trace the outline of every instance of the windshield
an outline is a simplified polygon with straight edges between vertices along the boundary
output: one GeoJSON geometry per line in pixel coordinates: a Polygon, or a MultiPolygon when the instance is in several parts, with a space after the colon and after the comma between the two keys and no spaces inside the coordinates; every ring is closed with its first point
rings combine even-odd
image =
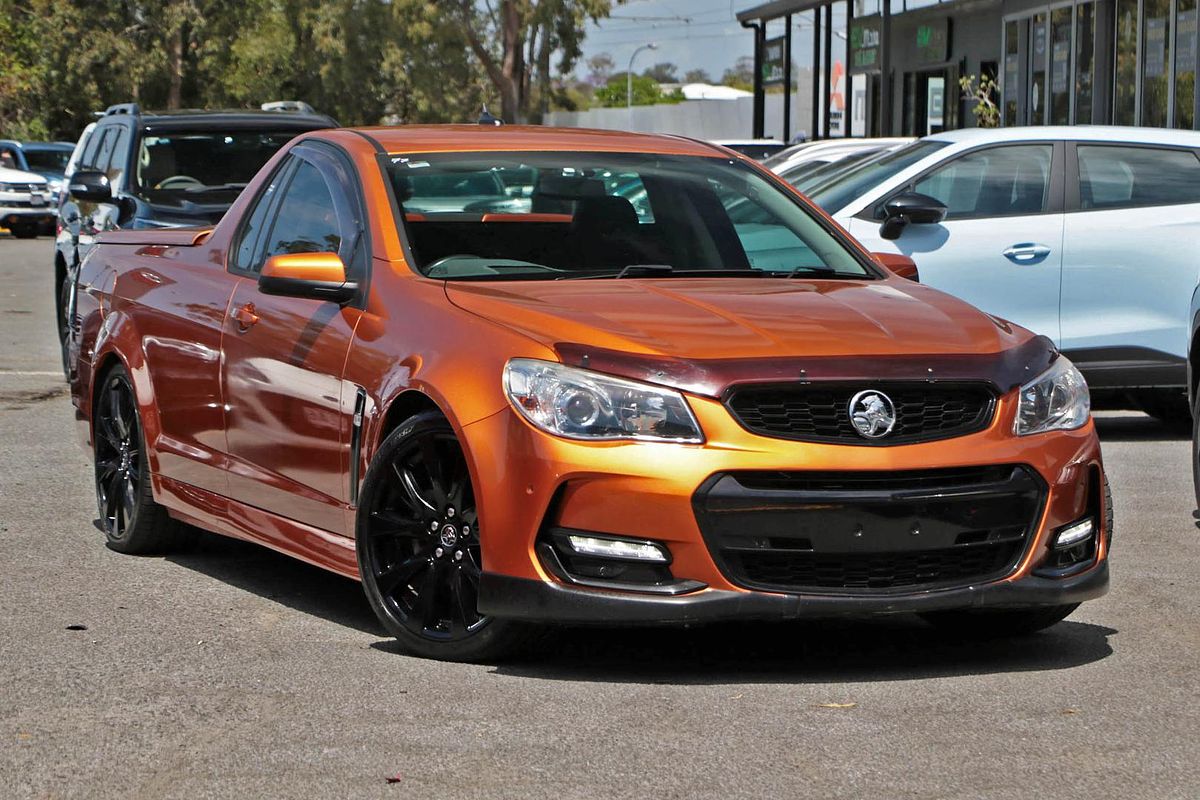
{"type": "Polygon", "coordinates": [[[573,277],[764,276],[802,275],[835,278],[873,278],[877,276],[830,229],[791,195],[737,159],[618,153],[539,152],[535,153],[441,153],[391,157],[387,175],[404,214],[404,228],[418,268],[427,276],[448,279],[557,279],[573,277]],[[515,193],[511,176],[520,176],[527,184],[515,193]]]}
{"type": "Polygon", "coordinates": [[[72,152],[72,148],[56,149],[37,149],[25,148],[24,153],[30,170],[40,173],[53,173],[60,174],[64,172],[72,152]]]}
{"type": "Polygon", "coordinates": [[[216,132],[147,133],[142,139],[136,165],[136,193],[151,203],[179,204],[185,201],[229,204],[278,149],[297,135],[295,131],[234,131],[216,132]]]}
{"type": "Polygon", "coordinates": [[[807,162],[780,173],[779,175],[801,191],[807,193],[824,185],[836,177],[853,169],[866,162],[879,157],[882,152],[878,149],[870,149],[850,155],[834,161],[824,162],[807,162]]]}
{"type": "Polygon", "coordinates": [[[827,183],[818,187],[810,195],[811,199],[829,213],[836,213],[875,186],[885,181],[947,145],[943,142],[924,140],[914,143],[876,159],[868,161],[857,168],[841,174],[827,183]]]}

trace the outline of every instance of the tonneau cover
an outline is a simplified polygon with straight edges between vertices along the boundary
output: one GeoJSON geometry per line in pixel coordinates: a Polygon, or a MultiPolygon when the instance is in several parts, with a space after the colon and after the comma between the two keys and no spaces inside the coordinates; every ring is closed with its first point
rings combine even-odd
{"type": "Polygon", "coordinates": [[[209,225],[204,227],[186,227],[158,229],[121,230],[102,232],[98,238],[98,243],[103,244],[134,246],[144,245],[177,246],[191,247],[201,244],[213,230],[209,225]]]}

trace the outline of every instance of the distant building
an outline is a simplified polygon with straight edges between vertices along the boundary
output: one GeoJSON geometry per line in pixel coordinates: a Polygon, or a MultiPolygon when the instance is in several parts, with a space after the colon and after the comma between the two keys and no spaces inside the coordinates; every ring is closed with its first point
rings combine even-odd
{"type": "MultiPolygon", "coordinates": [[[[1197,129],[1200,88],[1196,80],[1198,43],[1197,0],[945,0],[773,0],[738,13],[738,19],[755,34],[756,109],[762,108],[763,87],[788,83],[793,34],[814,37],[813,70],[834,79],[814,82],[811,126],[820,136],[837,132],[864,136],[919,135],[974,124],[970,105],[959,88],[960,76],[989,74],[1000,84],[1002,121],[1006,125],[1071,124],[1115,124],[1197,129]],[[850,76],[842,93],[829,84],[837,82],[837,62],[843,62],[850,76]],[[839,94],[845,94],[846,113],[838,110],[839,94]]],[[[754,133],[788,136],[789,119],[782,131],[764,131],[761,111],[756,111],[754,133]]]]}

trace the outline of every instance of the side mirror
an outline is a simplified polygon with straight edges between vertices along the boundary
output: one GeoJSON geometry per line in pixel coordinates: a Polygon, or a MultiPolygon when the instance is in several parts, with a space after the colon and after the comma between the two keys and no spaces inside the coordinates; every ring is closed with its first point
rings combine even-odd
{"type": "Polygon", "coordinates": [[[907,224],[935,224],[941,222],[947,214],[947,207],[935,198],[915,192],[907,192],[894,197],[885,204],[885,217],[880,229],[881,238],[892,240],[898,239],[907,224]]]}
{"type": "Polygon", "coordinates": [[[891,272],[900,277],[919,282],[919,273],[916,264],[910,257],[900,254],[878,252],[880,253],[871,253],[875,260],[891,272]]]}
{"type": "Polygon", "coordinates": [[[258,283],[259,289],[263,294],[307,298],[330,301],[342,304],[352,299],[358,291],[358,283],[346,280],[345,265],[336,253],[326,252],[281,254],[268,258],[259,275],[258,283]]]}
{"type": "Polygon", "coordinates": [[[87,202],[100,203],[112,202],[113,197],[112,190],[107,176],[103,171],[83,170],[74,173],[69,179],[67,191],[74,199],[87,202]]]}

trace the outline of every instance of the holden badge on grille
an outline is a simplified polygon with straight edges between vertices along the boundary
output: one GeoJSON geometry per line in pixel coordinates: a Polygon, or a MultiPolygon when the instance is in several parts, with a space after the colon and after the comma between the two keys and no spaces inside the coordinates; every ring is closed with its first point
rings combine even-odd
{"type": "Polygon", "coordinates": [[[881,392],[872,390],[866,390],[856,393],[850,401],[848,408],[850,419],[856,431],[865,438],[875,439],[884,437],[892,431],[896,422],[895,406],[889,397],[881,392]]]}

